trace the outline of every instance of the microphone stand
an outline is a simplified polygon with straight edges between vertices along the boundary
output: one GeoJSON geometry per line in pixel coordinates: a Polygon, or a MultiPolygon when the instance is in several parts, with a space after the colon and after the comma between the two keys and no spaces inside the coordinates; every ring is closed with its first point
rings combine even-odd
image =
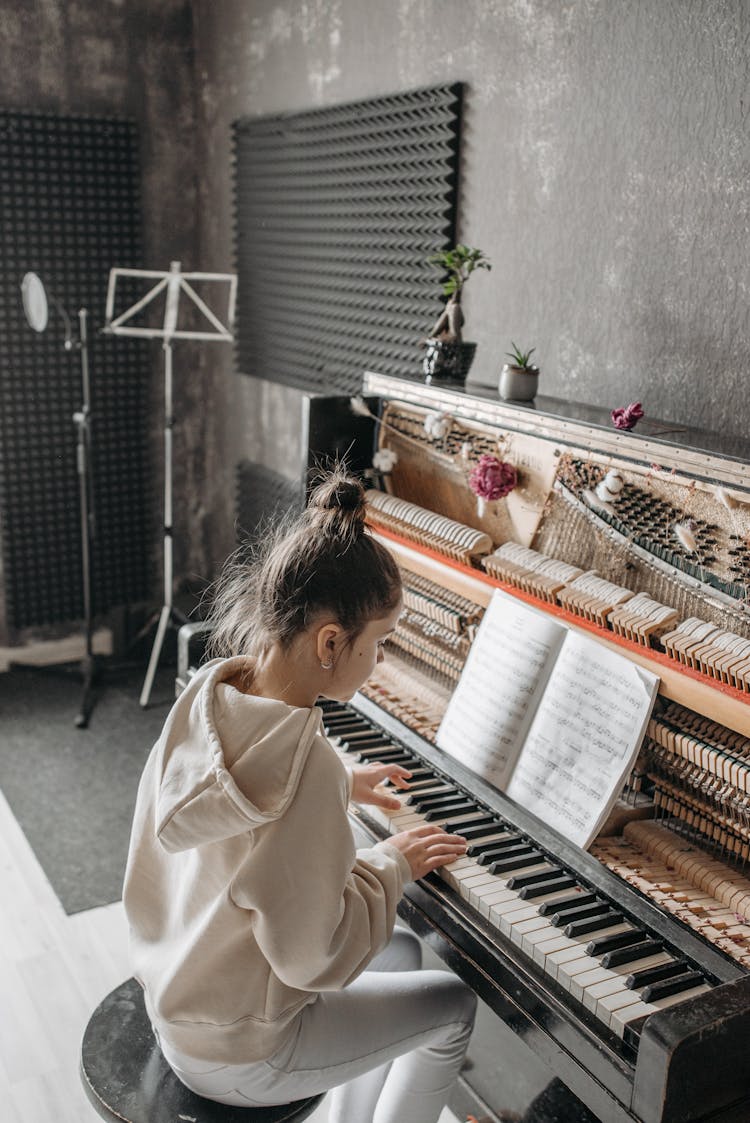
{"type": "Polygon", "coordinates": [[[71,416],[76,428],[76,462],[79,485],[79,496],[83,600],[85,631],[85,653],[81,663],[83,690],[80,706],[75,721],[76,728],[87,727],[93,705],[93,685],[96,678],[96,665],[93,649],[93,615],[91,574],[92,568],[92,548],[95,532],[92,474],[91,407],[88,346],[87,309],[81,306],[78,313],[79,331],[78,340],[74,342],[70,318],[65,308],[52,291],[47,290],[38,274],[28,271],[22,280],[21,287],[24,312],[29,325],[35,331],[42,334],[47,328],[50,302],[63,320],[65,352],[79,350],[81,370],[82,406],[71,416]]]}
{"type": "Polygon", "coordinates": [[[79,491],[83,598],[85,633],[85,654],[81,664],[83,691],[79,710],[74,722],[77,728],[86,728],[93,708],[93,688],[98,673],[93,648],[92,571],[92,549],[95,538],[95,525],[91,447],[91,418],[88,352],[87,309],[81,308],[78,313],[79,327],[79,338],[77,346],[70,339],[66,344],[70,350],[75,345],[80,352],[82,392],[82,406],[73,416],[77,436],[76,457],[79,491]]]}

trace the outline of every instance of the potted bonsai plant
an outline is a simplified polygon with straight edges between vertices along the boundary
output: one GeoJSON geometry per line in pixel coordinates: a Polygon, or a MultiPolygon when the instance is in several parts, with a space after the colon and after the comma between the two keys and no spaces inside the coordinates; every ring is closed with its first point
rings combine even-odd
{"type": "Polygon", "coordinates": [[[463,382],[467,375],[476,350],[476,343],[465,342],[462,337],[464,318],[461,306],[462,292],[469,277],[477,269],[491,269],[491,265],[483,251],[458,243],[454,248],[433,253],[428,259],[429,263],[438,267],[447,275],[443,285],[443,292],[448,297],[448,301],[424,342],[426,352],[423,361],[423,369],[428,381],[434,378],[463,382]]]}
{"type": "Polygon", "coordinates": [[[512,351],[505,354],[512,361],[503,365],[499,380],[499,394],[504,400],[527,401],[533,400],[538,389],[539,369],[530,360],[535,348],[523,351],[511,342],[512,351]]]}

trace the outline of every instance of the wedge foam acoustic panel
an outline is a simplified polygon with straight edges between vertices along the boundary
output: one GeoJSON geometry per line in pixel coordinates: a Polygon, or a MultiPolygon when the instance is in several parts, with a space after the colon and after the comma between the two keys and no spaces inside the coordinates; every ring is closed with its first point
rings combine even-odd
{"type": "Polygon", "coordinates": [[[304,505],[304,480],[291,481],[276,471],[260,463],[241,459],[236,468],[236,530],[238,543],[258,544],[271,529],[291,512],[299,513],[304,505]]]}
{"type": "Polygon", "coordinates": [[[454,242],[461,89],[456,83],[298,113],[241,120],[234,124],[236,251],[238,279],[237,361],[240,372],[306,388],[356,392],[367,368],[395,375],[419,371],[421,342],[441,309],[439,278],[426,257],[454,242]]]}
{"type": "Polygon", "coordinates": [[[147,398],[150,355],[136,340],[124,342],[101,335],[110,266],[141,266],[138,146],[134,124],[122,120],[0,111],[0,530],[7,627],[16,629],[77,619],[83,615],[82,554],[74,413],[82,407],[80,351],[64,349],[64,322],[51,304],[47,330],[39,335],[28,326],[22,309],[20,283],[27,270],[37,272],[71,318],[74,342],[78,337],[78,309],[88,309],[95,529],[92,556],[92,600],[95,613],[146,597],[148,583],[146,473],[147,398]]]}

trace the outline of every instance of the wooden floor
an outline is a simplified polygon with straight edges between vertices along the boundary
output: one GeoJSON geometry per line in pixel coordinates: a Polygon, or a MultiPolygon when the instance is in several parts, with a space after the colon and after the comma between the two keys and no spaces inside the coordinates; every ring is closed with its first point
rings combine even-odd
{"type": "MultiPolygon", "coordinates": [[[[100,1118],[85,1099],[78,1077],[78,1051],[85,1024],[102,997],[131,973],[128,966],[126,926],[121,902],[67,917],[0,791],[0,1021],[0,1118],[3,1123],[93,1123],[100,1118]]],[[[308,1123],[325,1123],[327,1116],[325,1102],[308,1123]]],[[[456,1123],[455,1116],[446,1109],[439,1123],[456,1123]]]]}

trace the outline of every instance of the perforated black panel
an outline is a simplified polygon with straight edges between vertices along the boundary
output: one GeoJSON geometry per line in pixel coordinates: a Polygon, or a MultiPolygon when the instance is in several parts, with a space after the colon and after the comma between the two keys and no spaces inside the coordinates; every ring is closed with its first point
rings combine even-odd
{"type": "Polygon", "coordinates": [[[359,389],[365,368],[398,375],[419,370],[420,343],[441,310],[439,278],[425,258],[454,241],[461,86],[452,84],[295,114],[242,120],[234,125],[237,272],[239,279],[237,357],[240,372],[311,389],[334,389],[349,394],[359,389]]]}
{"type": "Polygon", "coordinates": [[[63,323],[51,307],[48,330],[38,335],[25,323],[19,286],[26,271],[36,271],[70,314],[76,339],[80,307],[89,310],[93,458],[96,528],[93,556],[93,602],[96,613],[147,596],[147,533],[145,487],[148,350],[134,340],[127,343],[98,334],[103,323],[108,272],[112,265],[140,267],[138,140],[132,123],[113,119],[73,118],[0,111],[0,510],[7,625],[14,629],[81,618],[83,611],[80,526],[74,414],[82,405],[80,353],[64,351],[63,323]]]}

